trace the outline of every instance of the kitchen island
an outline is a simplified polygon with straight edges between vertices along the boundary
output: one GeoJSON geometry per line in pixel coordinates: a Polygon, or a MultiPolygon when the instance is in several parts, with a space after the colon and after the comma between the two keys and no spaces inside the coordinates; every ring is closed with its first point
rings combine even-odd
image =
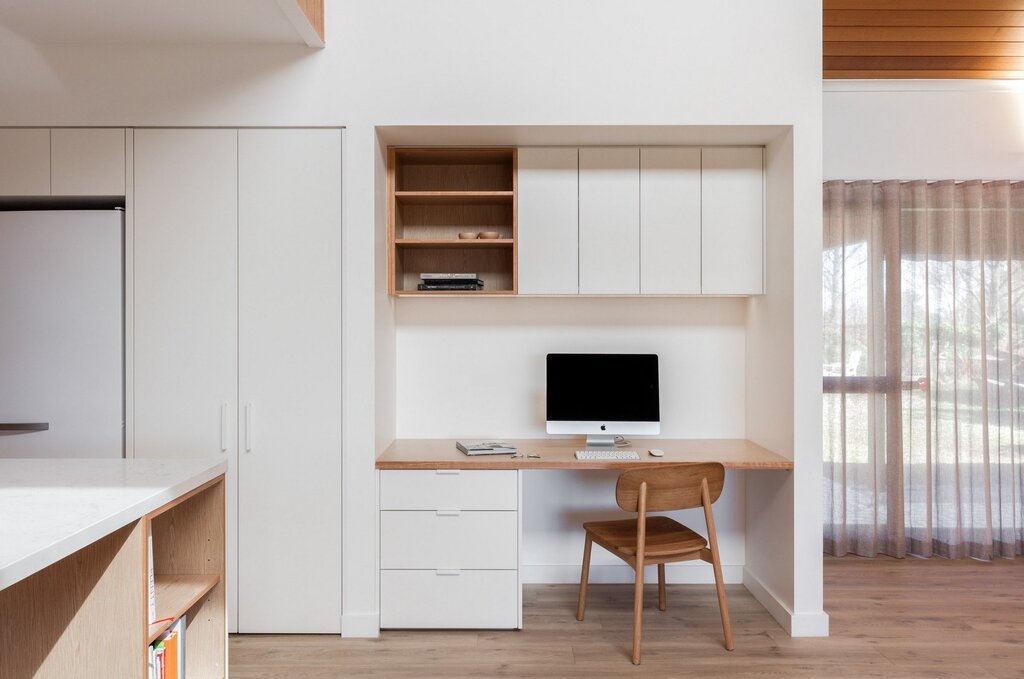
{"type": "Polygon", "coordinates": [[[226,659],[224,479],[226,463],[206,460],[0,459],[0,677],[15,679],[34,677],[146,677],[149,644],[182,615],[186,614],[186,671],[190,677],[226,677],[226,659]],[[149,617],[149,541],[154,575],[155,623],[149,617]]]}

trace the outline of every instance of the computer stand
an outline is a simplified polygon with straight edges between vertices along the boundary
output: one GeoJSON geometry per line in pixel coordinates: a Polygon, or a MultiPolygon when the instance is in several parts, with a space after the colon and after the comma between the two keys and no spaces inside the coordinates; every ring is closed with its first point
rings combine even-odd
{"type": "Polygon", "coordinates": [[[613,447],[616,445],[615,441],[616,437],[614,435],[598,434],[589,435],[589,433],[586,438],[586,445],[589,447],[613,447]]]}

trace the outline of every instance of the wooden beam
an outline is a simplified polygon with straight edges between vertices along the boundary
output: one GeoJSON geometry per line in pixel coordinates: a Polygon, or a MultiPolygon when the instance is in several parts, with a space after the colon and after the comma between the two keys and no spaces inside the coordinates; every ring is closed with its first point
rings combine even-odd
{"type": "Polygon", "coordinates": [[[277,4],[299,34],[307,46],[321,48],[325,46],[324,0],[277,0],[277,4]]]}

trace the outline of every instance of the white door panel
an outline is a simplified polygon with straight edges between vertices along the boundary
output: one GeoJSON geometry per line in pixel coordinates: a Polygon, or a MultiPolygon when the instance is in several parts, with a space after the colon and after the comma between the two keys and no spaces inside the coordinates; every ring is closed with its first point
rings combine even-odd
{"type": "Polygon", "coordinates": [[[578,149],[574,147],[532,147],[518,149],[518,171],[517,184],[518,294],[577,294],[579,290],[578,256],[579,250],[579,182],[578,149]]]}
{"type": "Polygon", "coordinates": [[[640,181],[639,147],[584,147],[579,149],[579,293],[584,294],[638,294],[640,290],[640,181]]]}
{"type": "Polygon", "coordinates": [[[742,295],[763,293],[763,149],[759,147],[705,147],[702,152],[702,293],[707,294],[729,294],[742,295]]]}
{"type": "Polygon", "coordinates": [[[239,135],[239,413],[241,448],[239,455],[239,513],[238,632],[339,633],[341,609],[341,133],[337,130],[240,130],[239,135]]]}
{"type": "Polygon", "coordinates": [[[235,412],[237,388],[237,131],[221,129],[141,129],[134,132],[134,447],[136,457],[181,458],[209,457],[228,461],[227,510],[227,595],[230,627],[234,629],[236,553],[237,461],[235,412]]]}
{"type": "Polygon", "coordinates": [[[641,148],[640,194],[641,198],[641,294],[700,294],[701,288],[701,150],[697,148],[667,147],[641,148]]]}

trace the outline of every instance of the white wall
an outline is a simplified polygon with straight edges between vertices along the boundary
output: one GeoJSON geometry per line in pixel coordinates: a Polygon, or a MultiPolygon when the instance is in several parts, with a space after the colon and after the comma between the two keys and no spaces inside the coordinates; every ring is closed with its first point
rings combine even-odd
{"type": "MultiPolygon", "coordinates": [[[[700,3],[654,0],[640,4],[626,0],[520,0],[510,12],[507,4],[462,0],[328,0],[326,10],[328,48],[319,52],[291,47],[96,45],[30,45],[0,28],[0,125],[345,125],[345,199],[343,241],[344,356],[344,633],[375,634],[377,610],[374,456],[390,436],[393,342],[391,301],[385,298],[379,210],[379,152],[374,127],[391,124],[495,125],[793,125],[796,183],[793,222],[798,276],[812,280],[818,267],[820,240],[821,5],[817,0],[768,3],[758,0],[700,3]]],[[[806,378],[817,357],[812,346],[820,341],[819,308],[812,306],[792,324],[797,342],[812,345],[795,360],[804,364],[793,390],[819,391],[821,378],[806,378]]],[[[821,454],[819,444],[813,451],[799,438],[794,454],[798,465],[821,454]]],[[[810,578],[797,585],[820,595],[821,583],[810,578]]],[[[795,481],[816,488],[821,476],[795,481]]],[[[777,424],[787,431],[795,427],[792,421],[777,424]]]]}
{"type": "Polygon", "coordinates": [[[1024,179],[1024,82],[960,81],[895,81],[887,82],[858,81],[825,83],[823,121],[824,179],[936,179],[1024,179]]]}

